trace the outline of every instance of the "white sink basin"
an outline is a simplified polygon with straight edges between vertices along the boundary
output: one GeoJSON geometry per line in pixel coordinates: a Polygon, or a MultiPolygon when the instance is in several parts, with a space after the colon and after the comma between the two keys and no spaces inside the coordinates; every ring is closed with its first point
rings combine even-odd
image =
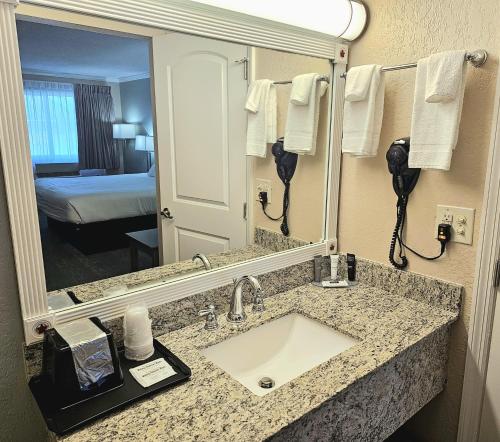
{"type": "Polygon", "coordinates": [[[205,349],[202,352],[208,359],[246,387],[256,395],[263,396],[302,374],[355,345],[358,341],[316,321],[299,314],[293,313],[267,323],[205,349]],[[259,381],[265,377],[271,378],[274,382],[274,386],[270,388],[264,388],[259,385],[259,381]]]}

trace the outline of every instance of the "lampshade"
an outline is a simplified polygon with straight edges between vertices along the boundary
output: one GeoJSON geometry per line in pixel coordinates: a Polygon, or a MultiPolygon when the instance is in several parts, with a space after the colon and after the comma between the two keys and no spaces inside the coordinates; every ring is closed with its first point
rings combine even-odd
{"type": "Polygon", "coordinates": [[[195,0],[196,2],[243,13],[328,34],[348,40],[352,40],[358,37],[365,27],[367,14],[365,7],[360,0],[315,0],[301,1],[279,0],[195,0]]]}
{"type": "Polygon", "coordinates": [[[120,123],[116,123],[118,124],[113,124],[113,138],[116,139],[131,139],[135,138],[136,134],[136,125],[132,124],[120,123]]]}
{"type": "Polygon", "coordinates": [[[142,135],[137,135],[135,138],[135,150],[153,152],[154,150],[154,139],[152,136],[142,135]]]}

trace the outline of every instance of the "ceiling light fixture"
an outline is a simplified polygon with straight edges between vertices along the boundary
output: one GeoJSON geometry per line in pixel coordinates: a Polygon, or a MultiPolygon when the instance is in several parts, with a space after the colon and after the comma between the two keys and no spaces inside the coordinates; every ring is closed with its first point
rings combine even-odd
{"type": "Polygon", "coordinates": [[[313,0],[301,1],[279,0],[194,0],[196,2],[247,14],[320,32],[351,41],[357,38],[363,31],[366,25],[367,17],[367,10],[361,0],[313,0]]]}

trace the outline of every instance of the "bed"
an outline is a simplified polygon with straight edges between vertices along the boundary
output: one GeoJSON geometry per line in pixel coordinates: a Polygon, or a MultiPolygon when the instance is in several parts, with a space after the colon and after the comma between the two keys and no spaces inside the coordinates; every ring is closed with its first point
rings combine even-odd
{"type": "Polygon", "coordinates": [[[107,175],[102,176],[39,178],[35,180],[35,187],[38,209],[47,216],[49,227],[54,228],[76,247],[86,254],[127,246],[127,242],[124,232],[147,229],[156,227],[156,179],[145,173],[131,174],[107,175]]]}
{"type": "Polygon", "coordinates": [[[154,177],[149,177],[147,173],[136,173],[136,174],[102,175],[104,176],[40,178],[35,181],[35,186],[38,208],[50,218],[63,222],[82,224],[156,214],[156,181],[154,177]]]}

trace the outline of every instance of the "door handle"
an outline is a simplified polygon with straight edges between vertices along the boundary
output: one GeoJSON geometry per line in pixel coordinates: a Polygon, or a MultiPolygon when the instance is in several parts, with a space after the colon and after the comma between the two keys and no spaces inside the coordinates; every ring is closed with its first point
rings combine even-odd
{"type": "Polygon", "coordinates": [[[164,208],[160,213],[164,218],[172,220],[174,218],[171,214],[169,209],[168,208],[164,208]]]}

